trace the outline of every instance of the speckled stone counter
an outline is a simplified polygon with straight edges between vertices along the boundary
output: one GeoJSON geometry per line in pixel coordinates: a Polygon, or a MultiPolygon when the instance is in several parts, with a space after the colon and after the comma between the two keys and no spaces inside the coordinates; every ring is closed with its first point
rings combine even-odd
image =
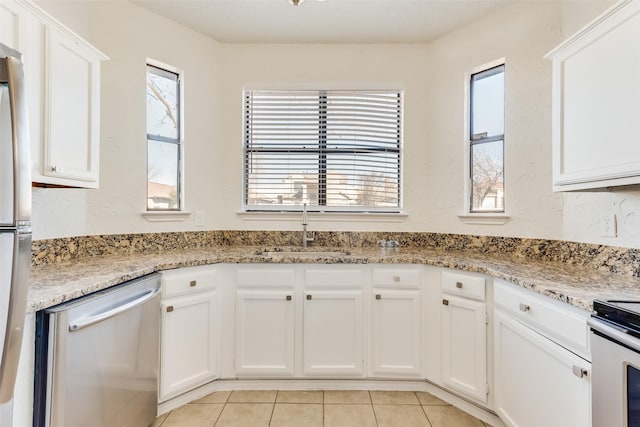
{"type": "MultiPolygon", "coordinates": [[[[49,263],[35,263],[32,269],[28,306],[28,311],[37,311],[123,282],[156,271],[182,267],[222,263],[324,263],[347,264],[421,264],[487,274],[493,277],[503,279],[552,298],[591,311],[593,299],[608,299],[621,298],[640,299],[640,278],[635,274],[615,274],[609,270],[569,262],[565,259],[551,260],[541,257],[527,257],[513,251],[482,253],[466,250],[454,250],[444,244],[442,249],[415,246],[398,249],[382,249],[377,247],[341,248],[349,253],[343,256],[267,256],[259,254],[265,246],[223,245],[217,246],[190,248],[176,248],[153,253],[126,253],[102,254],[49,263]]],[[[633,265],[633,272],[637,271],[637,265],[633,265]]]]}

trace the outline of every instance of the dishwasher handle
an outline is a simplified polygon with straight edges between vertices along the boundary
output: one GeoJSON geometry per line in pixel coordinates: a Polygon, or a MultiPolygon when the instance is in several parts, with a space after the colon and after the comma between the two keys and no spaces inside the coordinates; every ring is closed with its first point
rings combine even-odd
{"type": "Polygon", "coordinates": [[[115,316],[132,308],[142,304],[159,294],[160,289],[154,289],[125,304],[118,306],[111,310],[94,315],[88,316],[84,318],[80,321],[69,325],[69,332],[75,332],[115,316]]]}

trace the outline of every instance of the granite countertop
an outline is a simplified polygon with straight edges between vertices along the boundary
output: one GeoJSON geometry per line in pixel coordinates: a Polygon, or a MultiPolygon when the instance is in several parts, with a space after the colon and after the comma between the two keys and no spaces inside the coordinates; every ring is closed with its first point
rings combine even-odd
{"type": "Polygon", "coordinates": [[[267,256],[259,254],[265,247],[247,246],[222,246],[196,249],[184,249],[148,254],[94,256],[81,258],[76,260],[32,267],[27,311],[34,312],[157,271],[182,267],[221,263],[317,263],[340,264],[421,264],[487,274],[495,278],[499,278],[591,312],[593,299],[640,299],[640,278],[618,275],[587,267],[547,261],[531,261],[513,257],[419,248],[384,249],[378,248],[338,249],[349,254],[342,256],[319,255],[315,256],[267,256]]]}

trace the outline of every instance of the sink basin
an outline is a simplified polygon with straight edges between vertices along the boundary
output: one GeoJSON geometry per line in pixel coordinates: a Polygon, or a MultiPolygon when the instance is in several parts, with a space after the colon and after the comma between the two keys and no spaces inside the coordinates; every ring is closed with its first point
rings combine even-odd
{"type": "Polygon", "coordinates": [[[306,250],[277,250],[271,251],[267,250],[258,252],[258,255],[261,255],[275,257],[295,257],[314,258],[321,257],[319,258],[330,257],[340,257],[349,255],[349,252],[344,251],[322,250],[318,250],[308,249],[306,250]]]}

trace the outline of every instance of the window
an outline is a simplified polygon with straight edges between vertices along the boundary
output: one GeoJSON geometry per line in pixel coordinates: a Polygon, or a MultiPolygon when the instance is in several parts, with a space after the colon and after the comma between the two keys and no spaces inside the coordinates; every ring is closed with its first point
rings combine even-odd
{"type": "Polygon", "coordinates": [[[244,133],[244,202],[246,210],[297,210],[304,202],[314,209],[328,211],[375,211],[398,212],[401,205],[401,115],[402,97],[400,91],[358,91],[317,90],[313,91],[246,91],[244,95],[245,128],[244,133]]]}
{"type": "Polygon", "coordinates": [[[179,74],[151,65],[147,65],[147,156],[147,211],[170,211],[181,210],[181,113],[180,104],[181,82],[179,74]]]}
{"type": "Polygon", "coordinates": [[[470,212],[504,212],[504,88],[504,64],[472,75],[470,81],[470,190],[470,212]]]}

